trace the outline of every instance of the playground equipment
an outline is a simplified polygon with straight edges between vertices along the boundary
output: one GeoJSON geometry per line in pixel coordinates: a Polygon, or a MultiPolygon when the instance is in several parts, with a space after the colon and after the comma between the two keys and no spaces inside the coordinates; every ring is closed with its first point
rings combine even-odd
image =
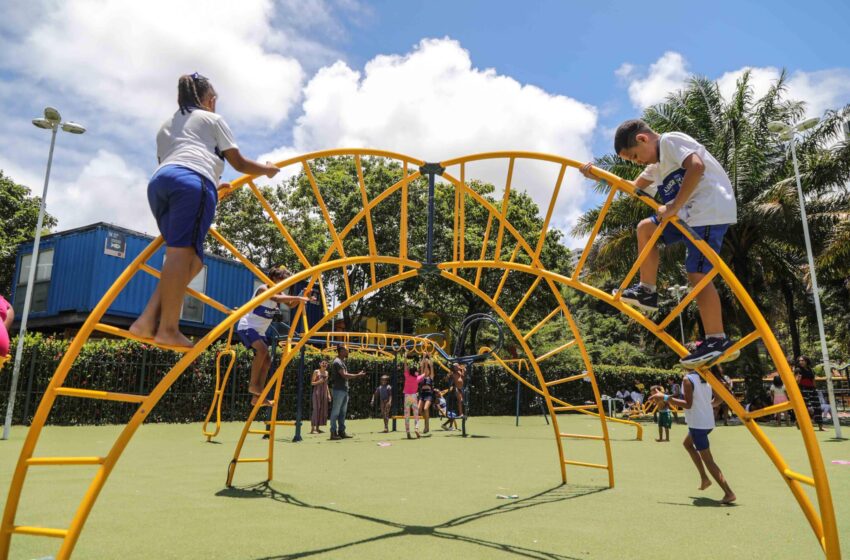
{"type": "MultiPolygon", "coordinates": [[[[629,182],[595,168],[591,172],[611,186],[583,252],[571,274],[559,274],[546,269],[540,256],[567,169],[579,167],[582,163],[558,156],[525,152],[497,152],[467,156],[434,163],[391,152],[363,149],[340,149],[302,155],[277,163],[278,167],[298,166],[304,174],[314,195],[316,213],[324,218],[331,244],[319,262],[311,262],[250,177],[242,177],[218,195],[223,198],[240,188],[250,189],[304,268],[276,285],[214,228],[209,231],[213,238],[271,288],[234,310],[192,289],[188,293],[225,314],[224,320],[190,348],[170,348],[184,354],[148,395],[125,394],[64,386],[65,379],[81,348],[94,330],[132,339],[130,332],[99,323],[107,309],[137,273],[160,274],[146,262],[164,242],[158,237],[127,268],[101,300],[70,345],[42,399],[25,440],[11,482],[0,531],[0,558],[8,558],[12,535],[51,537],[62,540],[56,559],[69,559],[98,495],[132,436],[171,385],[203,351],[263,300],[303,281],[319,287],[325,317],[303,333],[303,338],[292,344],[266,385],[244,428],[227,474],[230,483],[238,463],[265,463],[267,480],[273,478],[273,422],[267,457],[241,457],[242,446],[262,402],[278,383],[287,364],[323,326],[346,307],[381,288],[420,275],[437,275],[470,291],[488,305],[505,326],[528,361],[552,421],[561,480],[567,482],[567,467],[586,467],[604,470],[613,488],[614,476],[606,415],[598,414],[600,434],[569,434],[560,432],[558,418],[561,413],[603,412],[594,372],[578,327],[560,290],[567,286],[605,302],[641,325],[678,355],[686,355],[686,349],[665,330],[713,279],[721,280],[755,327],[717,360],[721,360],[760,340],[788,390],[789,401],[750,413],[704,367],[697,369],[717,394],[740,417],[794,495],[826,558],[836,560],[841,556],[833,504],[821,454],[802,397],[780,347],[760,311],[727,266],[709,246],[675,216],[664,220],[619,287],[628,287],[666,224],[679,229],[715,267],[667,316],[657,323],[603,290],[586,282],[581,274],[610,206],[617,195],[636,197],[653,210],[659,208],[655,200],[629,182]],[[56,398],[87,398],[135,403],[139,407],[105,456],[67,457],[35,456],[36,443],[56,398]],[[46,469],[59,465],[95,465],[96,473],[67,529],[16,524],[16,515],[28,469],[46,469]],[[527,241],[508,220],[507,213],[515,166],[538,163],[555,171],[556,178],[538,238],[527,241]],[[363,208],[346,224],[334,224],[313,171],[314,159],[345,156],[354,160],[363,208]],[[802,474],[785,462],[755,419],[791,409],[796,412],[812,476],[802,474]],[[437,177],[443,178],[438,188],[454,191],[451,259],[440,262],[434,259],[434,224],[437,177]],[[424,259],[415,261],[410,254],[408,195],[411,188],[425,188],[426,178],[428,207],[424,259]],[[470,164],[508,167],[501,205],[492,204],[466,182],[470,164]],[[383,158],[395,162],[402,177],[396,183],[369,198],[363,171],[363,158],[383,158]],[[383,203],[400,213],[397,250],[378,252],[371,213],[383,203]],[[540,363],[571,347],[577,348],[582,357],[583,372],[561,372],[561,378],[546,380],[540,363]],[[537,352],[532,337],[553,320],[565,320],[572,340],[546,353],[537,352]],[[606,463],[591,463],[565,457],[565,441],[574,438],[599,440],[605,451],[606,463]],[[593,404],[568,405],[550,395],[552,386],[589,379],[593,395],[593,404]],[[549,314],[530,329],[522,331],[517,320],[529,298],[545,296],[557,302],[549,314]],[[482,245],[467,250],[466,207],[472,203],[488,215],[482,245]],[[343,281],[346,299],[329,309],[322,275],[337,270],[343,281]],[[509,274],[520,274],[529,287],[517,304],[504,307],[503,289],[509,274]],[[363,254],[348,254],[343,240],[358,226],[368,234],[363,254]],[[369,267],[369,284],[353,292],[347,266],[369,267]],[[480,285],[484,270],[499,271],[503,277],[494,293],[486,293],[480,285]],[[814,487],[814,504],[804,486],[814,487]],[[392,270],[390,276],[378,272],[392,270]]],[[[293,325],[303,316],[303,305],[297,309],[293,325]]]]}

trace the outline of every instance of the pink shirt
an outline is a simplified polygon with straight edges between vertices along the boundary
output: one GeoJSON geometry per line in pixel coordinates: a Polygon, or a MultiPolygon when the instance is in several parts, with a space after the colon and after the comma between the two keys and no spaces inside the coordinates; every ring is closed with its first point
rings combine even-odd
{"type": "Polygon", "coordinates": [[[5,321],[8,313],[8,309],[12,307],[4,297],[0,295],[0,321],[5,321]]]}
{"type": "Polygon", "coordinates": [[[403,391],[405,395],[415,394],[418,392],[418,388],[419,382],[425,375],[412,375],[407,367],[405,367],[404,372],[405,382],[403,391]]]}

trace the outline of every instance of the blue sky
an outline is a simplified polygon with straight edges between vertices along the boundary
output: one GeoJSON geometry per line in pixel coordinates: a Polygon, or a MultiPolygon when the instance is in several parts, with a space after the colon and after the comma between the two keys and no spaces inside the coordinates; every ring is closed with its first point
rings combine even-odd
{"type": "MultiPolygon", "coordinates": [[[[231,125],[245,154],[276,159],[309,150],[356,145],[396,150],[429,160],[493,149],[522,149],[551,152],[583,160],[609,151],[613,128],[680,86],[691,72],[719,80],[722,90],[729,90],[744,68],[752,68],[755,92],[763,91],[784,67],[790,73],[789,95],[808,101],[812,115],[850,102],[850,69],[846,23],[850,18],[850,2],[771,3],[715,2],[708,4],[673,2],[572,2],[438,1],[422,2],[338,0],[245,0],[239,3],[153,0],[143,3],[85,0],[5,0],[0,31],[0,116],[7,124],[0,133],[0,170],[40,191],[48,136],[29,124],[47,103],[57,106],[67,118],[85,123],[90,131],[83,137],[60,136],[48,203],[63,229],[101,220],[151,232],[155,231],[146,207],[145,182],[155,163],[153,140],[159,124],[173,111],[176,77],[197,70],[211,77],[220,93],[219,110],[231,125]]],[[[579,212],[599,202],[579,176],[569,176],[570,195],[559,202],[557,224],[567,230],[579,212]]],[[[532,196],[543,203],[551,186],[542,171],[528,170],[522,178],[532,196]]],[[[500,170],[481,169],[482,177],[498,181],[500,170]]]]}

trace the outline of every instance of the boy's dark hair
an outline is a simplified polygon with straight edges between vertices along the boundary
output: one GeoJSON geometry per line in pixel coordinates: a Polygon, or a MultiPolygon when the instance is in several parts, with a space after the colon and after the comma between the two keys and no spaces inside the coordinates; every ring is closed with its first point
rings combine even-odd
{"type": "Polygon", "coordinates": [[[778,373],[777,375],[773,376],[772,382],[775,387],[780,388],[784,385],[782,380],[778,373]]]}
{"type": "Polygon", "coordinates": [[[201,75],[196,72],[190,75],[184,75],[179,78],[178,85],[178,104],[182,115],[195,109],[201,107],[202,101],[211,91],[214,96],[215,91],[209,79],[201,75]]]}
{"type": "Polygon", "coordinates": [[[615,153],[619,155],[623,150],[634,147],[637,143],[636,136],[642,133],[651,133],[652,130],[647,123],[640,119],[632,119],[624,122],[617,128],[614,140],[614,147],[615,153]]]}

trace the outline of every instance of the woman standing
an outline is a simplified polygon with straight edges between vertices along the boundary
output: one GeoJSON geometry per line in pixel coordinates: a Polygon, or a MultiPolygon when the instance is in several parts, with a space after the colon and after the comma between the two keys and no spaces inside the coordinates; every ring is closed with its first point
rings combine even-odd
{"type": "Polygon", "coordinates": [[[314,370],[311,377],[312,395],[311,434],[320,433],[324,433],[319,427],[326,425],[328,418],[328,413],[329,403],[331,399],[330,390],[328,384],[328,361],[323,359],[320,363],[318,369],[314,370]]]}
{"type": "Polygon", "coordinates": [[[815,386],[815,374],[810,359],[806,356],[799,356],[795,370],[795,377],[798,384],[811,419],[817,424],[819,431],[824,431],[820,401],[815,386]]]}

